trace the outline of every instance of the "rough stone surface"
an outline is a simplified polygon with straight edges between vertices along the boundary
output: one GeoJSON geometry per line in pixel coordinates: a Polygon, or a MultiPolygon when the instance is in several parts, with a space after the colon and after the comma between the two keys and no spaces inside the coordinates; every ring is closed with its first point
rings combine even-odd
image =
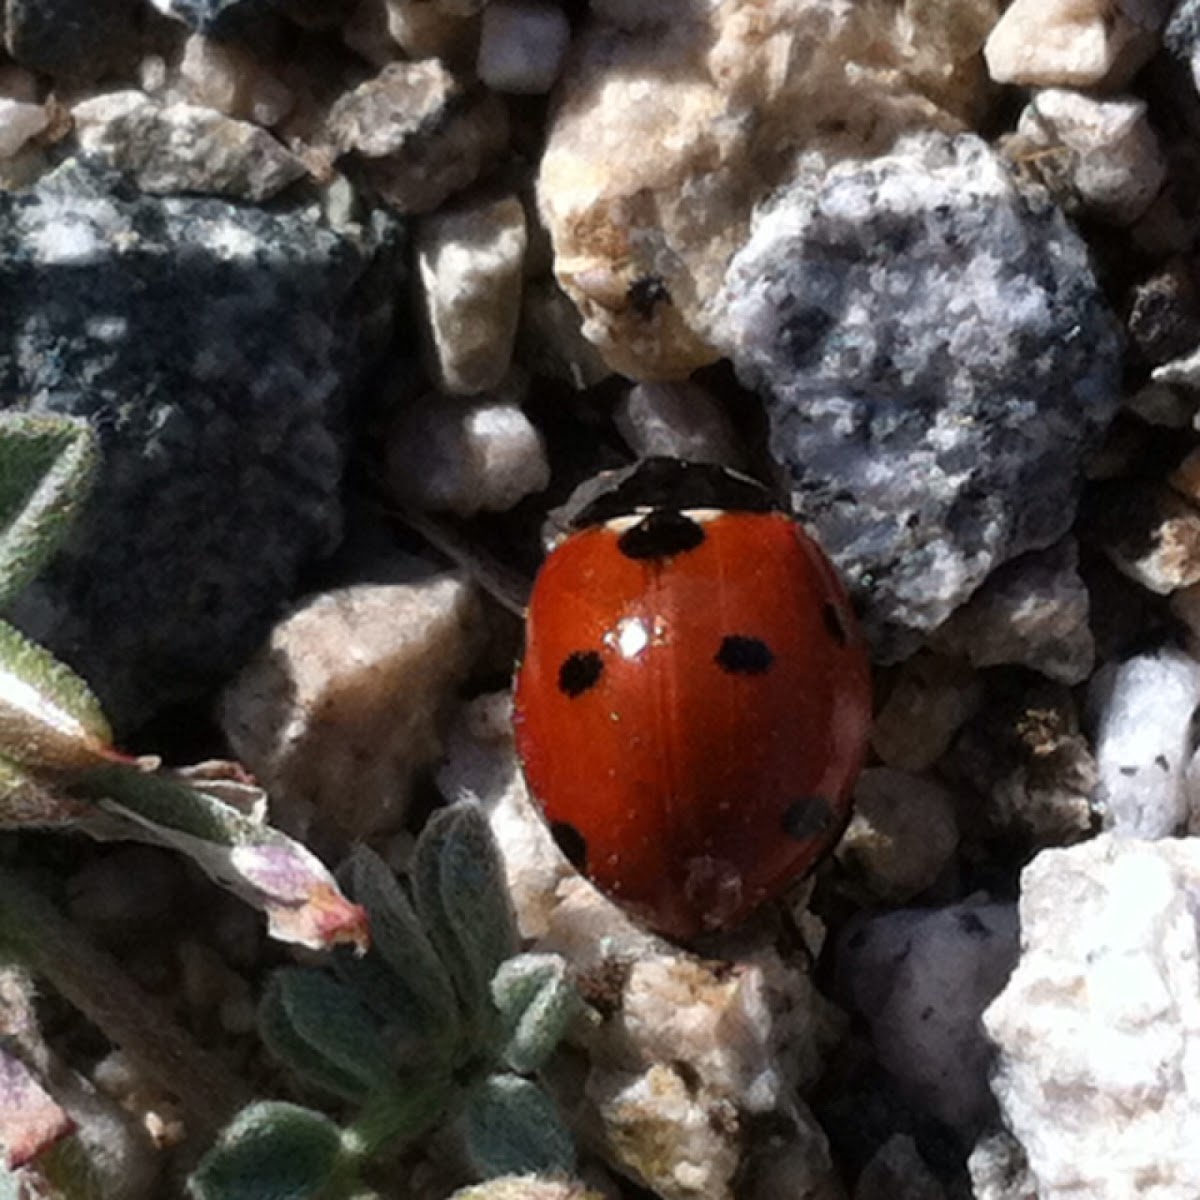
{"type": "Polygon", "coordinates": [[[0,159],[8,159],[17,154],[31,138],[44,130],[49,123],[49,116],[44,105],[0,97],[0,159]]]}
{"type": "Polygon", "coordinates": [[[1064,687],[1047,683],[1032,687],[1021,677],[1007,678],[963,730],[944,766],[965,781],[986,803],[971,806],[971,817],[989,833],[1036,846],[1068,844],[1091,834],[1098,823],[1095,801],[1099,775],[1092,749],[1082,733],[1074,695],[1064,687]]]}
{"type": "Polygon", "coordinates": [[[854,791],[854,814],[835,852],[837,859],[878,898],[899,903],[907,901],[933,884],[952,859],[959,843],[952,797],[940,783],[888,767],[873,767],[862,772],[854,791]]]}
{"type": "Polygon", "coordinates": [[[503,93],[526,94],[542,94],[550,91],[559,73],[569,43],[570,29],[567,17],[561,7],[545,0],[492,0],[484,10],[476,72],[487,86],[503,93]]]}
{"type": "Polygon", "coordinates": [[[392,495],[418,508],[470,516],[482,511],[502,511],[510,508],[527,495],[545,489],[551,479],[543,439],[520,407],[520,388],[512,386],[494,395],[468,399],[431,394],[405,406],[388,432],[387,459],[387,488],[392,495]]]}
{"type": "Polygon", "coordinates": [[[915,772],[929,768],[944,754],[956,733],[978,708],[982,691],[975,672],[960,661],[923,653],[914,657],[902,666],[878,712],[871,733],[871,747],[887,766],[915,772]]]}
{"type": "Polygon", "coordinates": [[[4,47],[17,63],[35,70],[81,80],[97,78],[113,70],[132,65],[138,48],[135,0],[6,0],[0,26],[4,47]]]}
{"type": "Polygon", "coordinates": [[[963,607],[957,610],[932,638],[933,647],[944,654],[961,656],[978,668],[1009,664],[1024,665],[1069,685],[1084,682],[1092,672],[1095,658],[1094,640],[1089,625],[1089,596],[1078,571],[1078,552],[1074,538],[1064,539],[1048,549],[1024,554],[997,569],[963,607]]]}
{"type": "Polygon", "coordinates": [[[731,264],[724,294],[726,321],[722,344],[745,383],[764,393],[771,425],[771,451],[788,476],[796,509],[811,523],[858,600],[876,655],[886,661],[906,656],[1005,560],[1059,540],[1072,522],[1085,454],[1095,447],[1118,405],[1120,382],[1118,332],[1091,273],[1084,245],[1048,201],[1023,196],[999,159],[978,138],[929,135],[911,138],[894,155],[833,168],[817,182],[798,182],[756,219],[753,235],[731,264]]]}
{"type": "Polygon", "coordinates": [[[1098,795],[1105,827],[1126,836],[1152,839],[1172,836],[1183,826],[1188,816],[1188,793],[1184,775],[1195,748],[1193,717],[1200,703],[1200,664],[1182,651],[1168,647],[1155,653],[1137,655],[1120,664],[1110,664],[1097,673],[1089,690],[1089,701],[1096,718],[1096,754],[1100,777],[1098,795]]]}
{"type": "Polygon", "coordinates": [[[439,727],[443,712],[471,662],[480,634],[478,603],[471,586],[455,575],[434,575],[408,583],[362,584],[315,596],[282,621],[225,694],[221,708],[221,723],[235,753],[270,794],[273,821],[299,837],[357,838],[395,826],[404,815],[413,771],[434,761],[441,751],[439,727]]]}
{"type": "Polygon", "coordinates": [[[695,462],[711,462],[732,466],[740,465],[744,456],[728,416],[711,394],[695,383],[667,384],[635,384],[616,405],[614,419],[618,429],[637,457],[668,456],[695,462]]]}
{"type": "Polygon", "coordinates": [[[1126,327],[1130,350],[1144,363],[1156,366],[1186,354],[1200,345],[1200,302],[1189,261],[1175,256],[1132,287],[1126,327]]]}
{"type": "Polygon", "coordinates": [[[1036,1183],[1029,1171],[1024,1151],[1018,1142],[1005,1130],[984,1136],[978,1141],[967,1162],[974,1200],[1039,1200],[1036,1183]]]}
{"type": "Polygon", "coordinates": [[[1054,164],[1044,176],[1063,206],[1121,225],[1130,224],[1144,213],[1166,180],[1167,162],[1147,115],[1146,101],[1127,97],[1104,99],[1065,89],[1053,88],[1037,92],[1018,121],[1018,135],[1022,140],[1022,152],[1031,155],[1034,162],[1054,164]]]}
{"type": "Polygon", "coordinates": [[[510,368],[520,313],[522,266],[527,240],[523,206],[514,195],[446,210],[421,220],[416,237],[417,265],[422,285],[435,376],[447,392],[464,395],[476,394],[499,386],[510,368]]]}
{"type": "Polygon", "coordinates": [[[100,159],[104,164],[130,175],[141,191],[155,194],[196,193],[259,201],[272,196],[307,173],[304,164],[273,137],[253,124],[229,118],[213,109],[184,103],[161,104],[135,90],[107,94],[76,104],[72,111],[79,143],[84,154],[100,159]]]}
{"type": "Polygon", "coordinates": [[[577,38],[540,166],[539,199],[557,251],[556,275],[584,315],[584,329],[613,369],[637,379],[679,379],[721,355],[713,333],[724,321],[720,287],[731,255],[743,243],[752,210],[793,172],[800,152],[830,160],[882,152],[906,129],[960,127],[956,113],[972,107],[982,82],[969,68],[995,15],[995,4],[872,6],[812,0],[718,0],[693,4],[621,3],[593,6],[594,18],[577,38]]]}
{"type": "Polygon", "coordinates": [[[1006,982],[1017,957],[1017,915],[1012,905],[965,902],[942,909],[896,911],[850,923],[839,940],[837,967],[842,990],[867,1021],[880,1063],[916,1101],[952,1128],[975,1133],[994,1111],[987,1080],[991,1051],[978,1018],[1006,982]]]}
{"type": "Polygon", "coordinates": [[[1008,986],[983,1015],[986,1029],[1000,1050],[992,1085],[1007,1125],[1024,1147],[1038,1200],[1124,1199],[1185,1200],[1200,1193],[1200,1086],[1196,1066],[1200,1043],[1200,970],[1196,899],[1200,881],[1200,844],[1193,839],[1144,842],[1108,834],[1069,849],[1043,851],[1022,873],[1020,912],[1022,953],[1008,986]]]}
{"type": "Polygon", "coordinates": [[[210,199],[130,197],[111,178],[69,163],[26,193],[0,195],[0,303],[10,334],[0,345],[0,395],[7,407],[88,415],[102,438],[103,466],[85,518],[49,572],[18,602],[16,614],[30,635],[47,642],[90,680],[119,724],[134,720],[231,672],[255,646],[304,567],[331,549],[340,530],[339,484],[346,437],[345,400],[388,336],[401,269],[393,226],[381,217],[367,227],[331,228],[315,207],[257,210],[210,199]]]}
{"type": "Polygon", "coordinates": [[[469,187],[497,160],[508,140],[508,121],[503,102],[493,94],[471,91],[436,58],[423,61],[388,64],[379,74],[341,97],[333,106],[328,117],[328,134],[334,153],[345,157],[347,166],[390,206],[403,213],[430,213],[452,194],[469,187]]]}
{"type": "Polygon", "coordinates": [[[1152,56],[1159,43],[1158,34],[1171,8],[1170,0],[1015,0],[989,35],[984,52],[990,74],[996,82],[1043,87],[1121,87],[1152,56]]]}

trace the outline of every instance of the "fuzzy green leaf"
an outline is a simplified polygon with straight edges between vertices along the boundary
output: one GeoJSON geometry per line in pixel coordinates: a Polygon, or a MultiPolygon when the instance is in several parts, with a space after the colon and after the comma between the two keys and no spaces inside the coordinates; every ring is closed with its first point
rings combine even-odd
{"type": "Polygon", "coordinates": [[[111,747],[111,731],[97,699],[83,681],[47,651],[33,643],[8,624],[0,620],[0,754],[21,765],[48,772],[83,770],[123,758],[111,747]]]}
{"type": "Polygon", "coordinates": [[[188,1181],[189,1193],[197,1200],[315,1200],[329,1196],[330,1183],[347,1170],[340,1129],[324,1115],[295,1105],[278,1102],[259,1102],[246,1107],[224,1131],[215,1146],[205,1155],[188,1181]]]}
{"type": "Polygon", "coordinates": [[[480,1177],[553,1172],[571,1173],[575,1165],[575,1149],[570,1134],[563,1125],[551,1100],[536,1084],[514,1075],[500,1074],[489,1078],[471,1095],[464,1113],[464,1126],[468,1156],[480,1177]]]}
{"type": "Polygon", "coordinates": [[[57,549],[87,499],[94,478],[98,455],[95,435],[86,421],[63,415],[40,415],[10,412],[0,413],[0,607],[7,605],[20,590],[34,578],[57,549]]]}
{"type": "Polygon", "coordinates": [[[500,966],[492,982],[492,996],[501,1017],[507,1040],[503,1053],[504,1062],[518,1074],[528,1074],[540,1069],[549,1058],[573,1019],[581,1009],[581,1001],[568,976],[566,961],[557,954],[521,954],[508,960],[500,966]]]}
{"type": "Polygon", "coordinates": [[[346,1144],[354,1148],[361,1159],[368,1160],[392,1143],[410,1140],[427,1131],[443,1117],[456,1091],[454,1083],[447,1077],[434,1074],[423,1077],[397,1081],[389,1091],[373,1094],[345,1133],[346,1144]]]}
{"type": "Polygon", "coordinates": [[[415,906],[427,932],[453,977],[467,1022],[482,1033],[494,1014],[490,994],[490,982],[501,962],[518,951],[519,939],[498,849],[486,819],[479,805],[465,801],[434,812],[417,841],[412,871],[415,906]]]}
{"type": "Polygon", "coordinates": [[[361,1100],[372,1093],[390,1089],[394,1083],[394,1064],[385,1041],[354,993],[322,971],[288,967],[275,973],[265,990],[259,1013],[260,1032],[267,1047],[299,1076],[348,1099],[361,1100]]]}
{"type": "Polygon", "coordinates": [[[366,909],[370,922],[372,949],[366,960],[347,961],[346,956],[339,956],[338,972],[366,985],[367,994],[386,1002],[385,1019],[399,1031],[410,1031],[412,1035],[439,1044],[451,1043],[459,1032],[455,991],[449,975],[417,918],[410,901],[386,863],[366,847],[358,847],[352,855],[343,879],[353,899],[366,909]],[[390,983],[385,992],[371,985],[377,978],[376,963],[385,964],[390,983]]]}

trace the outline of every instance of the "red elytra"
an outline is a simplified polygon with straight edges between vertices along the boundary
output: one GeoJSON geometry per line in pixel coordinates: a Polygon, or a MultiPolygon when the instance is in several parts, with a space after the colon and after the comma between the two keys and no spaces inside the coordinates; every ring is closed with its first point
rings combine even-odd
{"type": "Polygon", "coordinates": [[[654,930],[679,938],[735,924],[812,869],[839,839],[850,813],[851,791],[865,752],[872,710],[866,646],[843,587],[823,551],[751,481],[713,467],[649,459],[577,518],[574,530],[550,553],[538,575],[529,605],[525,654],[516,679],[514,723],[526,779],[562,849],[599,888],[654,930]]]}

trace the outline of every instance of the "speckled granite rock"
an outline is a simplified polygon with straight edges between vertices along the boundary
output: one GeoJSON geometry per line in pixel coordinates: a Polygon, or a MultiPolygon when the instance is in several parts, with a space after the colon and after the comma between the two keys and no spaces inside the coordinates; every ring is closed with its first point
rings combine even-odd
{"type": "Polygon", "coordinates": [[[1038,1200],[1126,1200],[1190,1200],[1200,1193],[1200,1087],[1195,1066],[1200,1048],[1200,969],[1195,899],[1200,883],[1200,845],[1195,838],[1147,843],[1110,834],[1068,849],[1043,851],[1022,873],[1020,913],[1022,950],[1020,961],[1006,988],[984,1014],[984,1025],[1001,1052],[992,1084],[1006,1123],[1024,1147],[1038,1200]]]}
{"type": "Polygon", "coordinates": [[[1067,531],[1073,516],[1084,454],[1094,447],[1117,409],[1120,380],[1119,331],[1095,284],[1083,244],[1048,202],[1022,195],[1000,160],[974,136],[926,134],[907,139],[892,156],[834,167],[817,179],[801,178],[756,218],[753,235],[732,262],[723,295],[726,318],[721,343],[745,383],[764,394],[771,425],[771,451],[786,473],[797,510],[809,521],[856,595],[877,657],[890,661],[908,654],[982,583],[991,570],[1017,553],[1050,545],[1067,531]]]}
{"type": "Polygon", "coordinates": [[[87,515],[63,557],[18,605],[17,617],[31,635],[47,641],[90,680],[120,724],[127,724],[233,669],[255,645],[278,606],[290,596],[301,568],[334,546],[340,529],[339,483],[345,444],[345,397],[388,333],[400,270],[394,229],[381,217],[368,227],[331,228],[315,206],[268,212],[209,199],[131,197],[108,178],[71,162],[25,193],[0,195],[0,309],[11,323],[0,349],[0,402],[9,407],[87,415],[102,435],[104,466],[87,515]]]}

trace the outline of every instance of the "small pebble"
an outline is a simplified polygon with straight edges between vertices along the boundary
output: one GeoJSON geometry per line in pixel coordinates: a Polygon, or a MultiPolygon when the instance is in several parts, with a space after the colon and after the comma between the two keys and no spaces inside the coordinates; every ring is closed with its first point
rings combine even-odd
{"type": "Polygon", "coordinates": [[[1148,119],[1146,101],[1126,97],[1099,98],[1066,89],[1052,88],[1037,92],[1018,121],[1018,135],[1024,138],[1036,163],[1039,151],[1054,157],[1054,177],[1067,182],[1074,204],[1095,217],[1120,225],[1129,225],[1147,209],[1166,179],[1167,162],[1148,119]]]}
{"type": "Polygon", "coordinates": [[[277,625],[267,644],[228,689],[221,703],[221,723],[238,757],[271,794],[273,822],[300,837],[333,840],[333,845],[396,825],[403,816],[413,772],[437,759],[441,751],[439,720],[473,658],[480,633],[478,601],[472,588],[453,574],[436,574],[405,584],[361,584],[313,596],[277,625]]]}
{"type": "Polygon", "coordinates": [[[229,117],[250,121],[268,128],[281,122],[293,108],[295,101],[290,90],[262,66],[245,50],[235,43],[194,34],[187,39],[179,69],[180,86],[186,100],[215,109],[229,117]]]}
{"type": "Polygon", "coordinates": [[[570,29],[567,17],[561,7],[546,0],[492,0],[484,10],[476,71],[485,84],[502,93],[527,94],[543,94],[551,89],[560,71],[570,38],[570,29]]]}
{"type": "Polygon", "coordinates": [[[428,332],[436,374],[445,390],[454,394],[473,395],[499,386],[510,368],[519,315],[526,233],[524,210],[517,196],[505,196],[500,199],[442,211],[421,221],[416,237],[417,263],[423,290],[428,332]]]}
{"type": "Polygon", "coordinates": [[[614,415],[617,428],[638,458],[660,455],[698,462],[710,462],[733,466],[739,466],[744,458],[729,418],[719,403],[702,387],[692,382],[670,384],[644,383],[633,385],[617,404],[614,415]]]}
{"type": "Polygon", "coordinates": [[[0,95],[0,159],[11,159],[25,146],[27,142],[49,126],[50,119],[45,107],[41,104],[25,102],[0,95]]]}
{"type": "Polygon", "coordinates": [[[928,654],[917,654],[900,668],[886,700],[877,714],[871,734],[871,746],[887,766],[918,773],[932,766],[948,748],[956,732],[978,708],[982,693],[975,671],[960,661],[928,654]]]}
{"type": "Polygon", "coordinates": [[[1018,933],[1015,906],[968,901],[945,908],[900,910],[852,921],[846,926],[838,943],[837,970],[842,991],[867,1021],[879,1061],[915,1101],[952,1128],[967,1133],[978,1130],[994,1111],[988,1081],[991,1051],[978,1017],[1004,985],[1017,959],[1018,933]]]}
{"type": "Polygon", "coordinates": [[[853,817],[835,852],[837,859],[881,899],[901,904],[932,885],[950,862],[959,844],[952,796],[942,785],[917,775],[887,767],[865,769],[855,788],[853,817]]]}
{"type": "Polygon", "coordinates": [[[1126,836],[1153,839],[1173,836],[1188,818],[1188,796],[1183,777],[1196,747],[1192,723],[1200,700],[1200,663],[1181,650],[1168,647],[1153,653],[1140,654],[1121,663],[1108,664],[1098,672],[1089,686],[1089,706],[1095,715],[1099,794],[1105,827],[1126,836]]]}
{"type": "Polygon", "coordinates": [[[509,386],[493,394],[466,399],[432,393],[405,405],[386,436],[387,488],[399,499],[420,509],[451,512],[467,518],[481,511],[505,511],[527,495],[543,490],[551,480],[543,438],[526,416],[517,398],[523,389],[515,380],[509,386]]]}
{"type": "Polygon", "coordinates": [[[995,82],[1037,87],[1122,87],[1153,54],[1159,45],[1158,33],[1171,6],[1167,0],[1053,0],[1014,0],[987,38],[984,53],[990,75],[995,82]]]}

